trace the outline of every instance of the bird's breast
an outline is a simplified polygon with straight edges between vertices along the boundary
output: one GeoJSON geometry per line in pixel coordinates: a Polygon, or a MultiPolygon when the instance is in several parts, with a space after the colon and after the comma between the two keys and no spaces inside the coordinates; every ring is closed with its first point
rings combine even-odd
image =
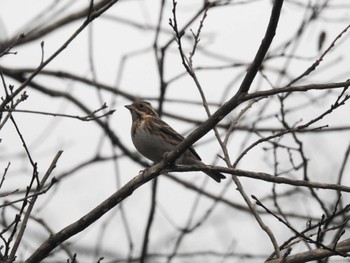
{"type": "Polygon", "coordinates": [[[170,151],[175,148],[174,145],[165,142],[160,135],[155,133],[151,133],[148,129],[144,127],[145,123],[141,121],[138,128],[134,130],[132,138],[133,143],[136,149],[145,157],[150,160],[154,162],[160,162],[163,158],[165,153],[170,151]]]}

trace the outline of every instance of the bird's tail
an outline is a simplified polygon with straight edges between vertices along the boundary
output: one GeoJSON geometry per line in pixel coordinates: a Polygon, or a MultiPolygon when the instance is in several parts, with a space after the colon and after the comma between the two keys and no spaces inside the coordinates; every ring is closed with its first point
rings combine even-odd
{"type": "Polygon", "coordinates": [[[205,171],[205,173],[217,182],[220,183],[221,181],[221,179],[226,179],[226,178],[222,173],[214,171],[205,171]]]}
{"type": "MultiPolygon", "coordinates": [[[[211,171],[207,170],[206,171],[202,171],[209,176],[217,182],[220,183],[221,181],[221,179],[226,179],[226,177],[221,173],[216,171],[210,170],[211,171]]],[[[202,161],[197,159],[192,158],[191,157],[190,162],[184,163],[185,165],[188,164],[192,165],[193,164],[203,167],[208,167],[202,161]]]]}

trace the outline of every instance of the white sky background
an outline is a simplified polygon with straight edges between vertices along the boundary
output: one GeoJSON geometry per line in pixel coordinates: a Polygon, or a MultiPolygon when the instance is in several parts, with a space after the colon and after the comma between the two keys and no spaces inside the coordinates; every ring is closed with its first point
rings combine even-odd
{"type": "MultiPolygon", "coordinates": [[[[159,81],[152,46],[154,39],[154,31],[137,29],[127,24],[114,22],[112,18],[123,18],[148,26],[157,24],[160,1],[120,1],[102,17],[93,22],[91,30],[85,29],[46,69],[67,71],[91,78],[88,59],[89,31],[93,38],[93,61],[97,80],[102,83],[119,88],[134,95],[156,98],[159,94],[159,81]],[[121,78],[117,78],[122,57],[145,49],[149,50],[127,60],[121,78]]],[[[270,13],[271,1],[261,0],[242,5],[236,5],[211,9],[205,22],[199,47],[205,46],[206,50],[221,55],[220,59],[199,52],[193,59],[196,66],[217,66],[237,62],[250,63],[254,56],[264,34],[270,13]]],[[[105,156],[112,153],[109,142],[101,139],[101,129],[92,122],[84,122],[71,119],[19,113],[15,116],[42,176],[58,150],[65,150],[54,173],[58,175],[94,155],[101,143],[105,156]]],[[[35,215],[48,221],[55,233],[81,217],[117,190],[116,174],[113,162],[105,162],[81,170],[58,184],[47,194],[41,198],[35,215]]],[[[273,251],[269,240],[252,218],[235,210],[219,205],[206,223],[198,231],[186,238],[181,248],[183,252],[209,249],[220,252],[231,251],[250,252],[247,243],[256,249],[257,254],[268,254],[273,251]]],[[[182,227],[186,221],[194,200],[193,194],[170,180],[160,177],[158,199],[159,204],[150,242],[150,251],[159,252],[176,237],[172,223],[182,227]],[[166,217],[171,217],[172,224],[166,217]]],[[[350,8],[330,10],[323,19],[311,24],[298,46],[296,54],[311,59],[294,62],[293,78],[306,70],[320,54],[317,50],[318,35],[323,31],[327,32],[325,47],[350,23],[350,8]]],[[[78,249],[87,243],[92,247],[102,241],[106,261],[126,252],[128,244],[119,209],[115,208],[87,230],[72,239],[78,249]],[[96,237],[101,225],[110,220],[114,220],[108,227],[103,241],[96,237]]],[[[10,1],[0,0],[0,40],[11,37],[47,20],[34,17],[53,3],[49,1],[10,1]]],[[[31,168],[26,160],[18,157],[24,154],[20,141],[12,126],[7,124],[0,134],[0,172],[11,160],[11,166],[2,192],[26,186],[31,175],[31,168]]],[[[44,41],[45,58],[49,57],[83,22],[78,21],[29,45],[24,45],[14,49],[18,53],[0,58],[1,66],[37,68],[41,60],[40,42],[44,41]]],[[[310,143],[305,146],[309,150],[319,147],[313,154],[310,167],[314,172],[310,177],[332,182],[333,167],[339,167],[340,160],[329,152],[343,153],[349,139],[348,132],[342,137],[325,140],[327,135],[314,135],[307,137],[310,143]]],[[[340,45],[327,56],[318,73],[310,75],[306,83],[340,82],[349,78],[349,32],[339,41],[340,45]]],[[[150,203],[150,183],[138,189],[124,203],[127,218],[130,223],[136,256],[140,251],[150,203]]],[[[221,102],[222,91],[244,70],[240,67],[219,71],[198,72],[198,76],[209,101],[221,102]]],[[[118,97],[114,106],[114,95],[102,93],[104,102],[117,111],[111,117],[111,125],[118,136],[130,149],[134,149],[130,137],[131,116],[124,105],[131,102],[118,97]]],[[[19,108],[84,116],[80,110],[61,99],[52,99],[27,88],[28,99],[19,108]]],[[[57,90],[68,90],[80,99],[93,110],[102,106],[94,89],[74,82],[39,76],[35,80],[57,90]]],[[[298,6],[286,2],[282,12],[280,23],[271,49],[276,48],[288,38],[295,33],[304,14],[298,6]]],[[[200,101],[200,95],[190,77],[184,77],[169,85],[166,95],[168,99],[187,99],[200,101]]],[[[272,160],[265,156],[265,152],[260,148],[247,155],[239,165],[241,169],[272,172],[272,160]]],[[[190,107],[186,104],[168,103],[163,110],[192,118],[205,119],[206,115],[203,107],[190,107]]],[[[220,149],[216,141],[202,144],[214,136],[212,132],[197,143],[196,149],[206,163],[212,162],[220,149]]],[[[172,43],[172,53],[166,58],[165,79],[169,80],[184,71],[175,43],[172,43]]],[[[177,13],[180,28],[200,8],[202,1],[179,1],[177,13]]],[[[142,168],[126,160],[119,163],[118,172],[122,185],[137,175],[142,168]]],[[[289,119],[295,121],[312,119],[325,109],[321,106],[328,105],[336,98],[321,98],[313,111],[298,112],[289,119]]],[[[247,192],[263,198],[272,189],[270,184],[241,179],[247,192]]],[[[324,119],[321,124],[340,125],[349,124],[349,104],[332,115],[332,119],[324,119]]],[[[160,44],[165,43],[171,36],[172,32],[167,20],[171,17],[171,1],[167,1],[162,24],[165,32],[160,38],[160,44]]],[[[265,217],[265,222],[272,228],[281,244],[291,233],[271,218],[265,217]]],[[[28,230],[40,232],[26,244],[31,250],[43,242],[48,236],[34,222],[28,230]]],[[[231,152],[234,157],[239,153],[245,138],[244,133],[233,134],[231,152]]],[[[191,132],[195,127],[173,119],[165,118],[175,129],[183,133],[191,132]]],[[[199,187],[202,183],[203,174],[199,173],[183,173],[176,176],[187,177],[199,187]]],[[[52,19],[57,19],[86,5],[90,1],[76,1],[74,5],[52,19]]],[[[236,203],[244,203],[233,185],[224,196],[236,203]]],[[[302,200],[295,200],[285,211],[308,210],[312,204],[301,205],[302,200]]],[[[203,197],[196,219],[202,216],[212,203],[203,197]]],[[[208,180],[207,190],[218,194],[224,186],[208,180]]],[[[252,86],[253,90],[270,88],[269,84],[258,76],[263,87],[252,86]]],[[[253,108],[242,122],[247,124],[255,117],[253,108]]],[[[281,68],[283,61],[277,59],[269,64],[272,68],[281,68]]],[[[312,208],[304,213],[311,216],[320,216],[320,211],[312,208]]],[[[301,95],[299,100],[290,103],[308,103],[307,97],[301,95]]],[[[273,83],[283,86],[286,82],[278,83],[272,73],[269,77],[273,83]]],[[[265,123],[269,128],[278,122],[272,118],[265,123]]],[[[186,53],[193,43],[184,41],[186,53]]],[[[234,95],[240,80],[232,88],[230,95],[234,95]]],[[[274,113],[278,110],[272,104],[268,112],[274,113]]],[[[11,79],[7,79],[7,84],[20,85],[11,79]]],[[[198,20],[190,28],[197,30],[198,20]]],[[[71,1],[61,1],[60,6],[64,6],[71,1]]],[[[83,259],[84,255],[80,253],[77,258],[83,259]]],[[[46,14],[56,13],[51,9],[46,14]]],[[[238,109],[231,117],[237,115],[238,109]]]]}

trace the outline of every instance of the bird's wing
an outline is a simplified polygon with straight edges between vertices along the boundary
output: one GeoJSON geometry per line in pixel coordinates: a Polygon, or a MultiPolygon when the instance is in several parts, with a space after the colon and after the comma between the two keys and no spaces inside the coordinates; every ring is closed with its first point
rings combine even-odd
{"type": "MultiPolygon", "coordinates": [[[[179,144],[184,140],[184,137],[178,133],[169,125],[165,122],[158,118],[154,118],[156,127],[157,126],[161,133],[163,133],[171,138],[173,142],[173,144],[177,146],[179,144]]],[[[189,149],[194,155],[199,160],[201,160],[200,156],[198,154],[195,150],[193,146],[192,145],[189,149]]]]}

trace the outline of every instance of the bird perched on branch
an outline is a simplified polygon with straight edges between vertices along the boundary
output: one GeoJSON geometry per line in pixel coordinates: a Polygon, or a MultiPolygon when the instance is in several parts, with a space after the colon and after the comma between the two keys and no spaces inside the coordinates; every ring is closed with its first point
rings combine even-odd
{"type": "MultiPolygon", "coordinates": [[[[148,159],[156,163],[161,161],[166,153],[171,151],[185,139],[165,122],[160,119],[160,118],[149,102],[139,100],[129,105],[124,106],[131,111],[132,119],[131,136],[134,145],[138,152],[148,159]]],[[[192,146],[187,150],[176,160],[175,164],[190,165],[197,165],[201,167],[207,166],[201,161],[200,157],[197,153],[192,146]]],[[[218,182],[226,178],[223,174],[215,171],[205,171],[205,173],[218,182]]]]}

